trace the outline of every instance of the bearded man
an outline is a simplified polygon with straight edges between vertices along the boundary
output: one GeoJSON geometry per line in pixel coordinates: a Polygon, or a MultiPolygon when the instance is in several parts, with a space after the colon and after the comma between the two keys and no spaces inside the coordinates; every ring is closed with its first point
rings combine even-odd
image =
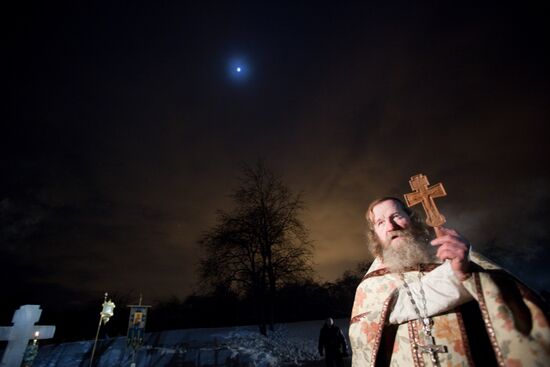
{"type": "Polygon", "coordinates": [[[386,197],[370,203],[367,213],[369,247],[375,259],[356,291],[349,332],[353,356],[352,367],[382,366],[550,366],[550,331],[547,305],[534,293],[499,267],[471,251],[469,242],[453,229],[437,227],[438,237],[434,239],[433,232],[398,198],[386,197]]]}

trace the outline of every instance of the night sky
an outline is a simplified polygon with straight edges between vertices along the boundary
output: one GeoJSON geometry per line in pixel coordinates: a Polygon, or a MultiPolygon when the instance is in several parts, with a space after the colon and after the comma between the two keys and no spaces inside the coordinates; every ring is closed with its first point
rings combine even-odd
{"type": "Polygon", "coordinates": [[[216,209],[231,209],[230,192],[237,186],[240,167],[262,159],[295,193],[302,192],[307,210],[301,215],[314,243],[317,280],[331,281],[366,259],[364,212],[368,202],[380,196],[409,193],[409,177],[425,172],[433,183],[443,182],[449,195],[437,202],[449,225],[470,239],[475,249],[492,258],[537,290],[550,290],[549,249],[550,185],[547,125],[549,121],[548,39],[549,10],[522,2],[509,7],[499,4],[421,2],[221,1],[136,1],[19,2],[2,11],[4,65],[0,201],[0,273],[3,297],[36,304],[58,297],[69,303],[100,296],[106,291],[143,293],[145,302],[189,295],[197,286],[198,237],[215,223],[216,209]]]}

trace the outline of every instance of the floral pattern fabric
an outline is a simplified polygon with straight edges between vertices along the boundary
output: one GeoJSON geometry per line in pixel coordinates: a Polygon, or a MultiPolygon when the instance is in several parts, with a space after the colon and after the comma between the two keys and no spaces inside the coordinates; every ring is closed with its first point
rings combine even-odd
{"type": "MultiPolygon", "coordinates": [[[[476,265],[477,271],[462,283],[477,302],[498,363],[502,366],[528,367],[533,366],[550,366],[550,329],[547,316],[538,302],[531,297],[524,296],[511,301],[502,292],[503,282],[494,280],[497,274],[502,277],[503,271],[477,254],[471,253],[472,260],[476,265]],[[522,305],[518,314],[518,307],[513,306],[510,302],[522,305]]],[[[382,332],[388,321],[394,291],[402,284],[398,274],[387,273],[379,275],[367,276],[373,272],[381,269],[381,263],[377,259],[357,289],[353,307],[349,333],[353,355],[352,362],[353,367],[375,366],[381,344],[382,332]]],[[[437,354],[440,366],[472,366],[468,339],[462,329],[460,315],[453,311],[432,317],[433,323],[433,335],[435,344],[446,346],[446,352],[437,354]]],[[[432,366],[429,355],[414,347],[418,344],[426,344],[422,336],[420,321],[414,320],[397,326],[390,363],[391,366],[432,366]]],[[[508,274],[503,277],[513,288],[518,283],[508,274]]],[[[518,285],[522,289],[526,289],[523,285],[518,285]]]]}

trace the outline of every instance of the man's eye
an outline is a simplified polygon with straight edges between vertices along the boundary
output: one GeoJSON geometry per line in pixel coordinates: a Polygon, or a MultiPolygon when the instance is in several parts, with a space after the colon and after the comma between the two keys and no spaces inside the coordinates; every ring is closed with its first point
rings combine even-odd
{"type": "Polygon", "coordinates": [[[380,227],[383,223],[383,221],[379,221],[374,224],[378,227],[380,227]]]}

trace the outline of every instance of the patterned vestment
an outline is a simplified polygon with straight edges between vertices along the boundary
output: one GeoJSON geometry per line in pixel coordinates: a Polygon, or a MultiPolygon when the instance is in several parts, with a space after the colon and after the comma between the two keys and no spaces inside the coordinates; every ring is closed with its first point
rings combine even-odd
{"type": "MultiPolygon", "coordinates": [[[[462,283],[475,300],[444,313],[433,317],[433,333],[435,344],[445,346],[446,352],[437,354],[439,366],[508,366],[513,367],[550,366],[550,330],[547,306],[538,296],[502,269],[475,253],[471,253],[473,274],[462,283]]],[[[403,284],[400,275],[388,272],[377,258],[357,289],[351,318],[349,334],[353,354],[352,367],[383,366],[432,366],[429,355],[421,352],[415,345],[424,344],[420,332],[422,326],[417,319],[398,325],[389,325],[388,320],[395,294],[395,290],[403,284]]],[[[406,273],[429,272],[439,264],[426,264],[406,273]]]]}

